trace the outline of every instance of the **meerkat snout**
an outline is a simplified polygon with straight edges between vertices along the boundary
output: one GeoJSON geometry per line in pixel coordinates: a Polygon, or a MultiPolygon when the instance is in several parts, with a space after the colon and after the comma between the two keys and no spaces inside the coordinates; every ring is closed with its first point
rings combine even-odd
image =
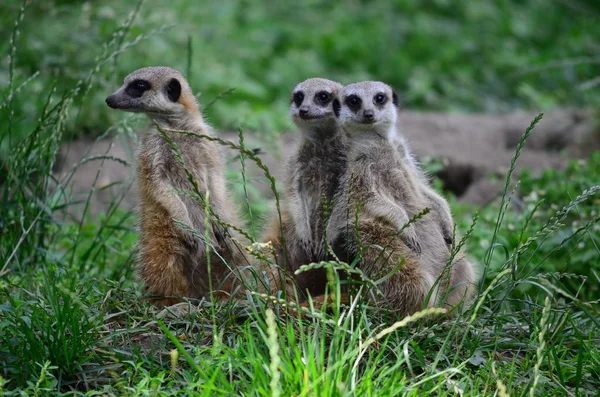
{"type": "Polygon", "coordinates": [[[115,109],[117,108],[117,105],[115,97],[112,95],[109,96],[105,99],[107,105],[112,108],[115,109]]]}
{"type": "Polygon", "coordinates": [[[309,119],[310,112],[310,108],[307,106],[301,106],[299,109],[299,116],[303,119],[309,119]]]}

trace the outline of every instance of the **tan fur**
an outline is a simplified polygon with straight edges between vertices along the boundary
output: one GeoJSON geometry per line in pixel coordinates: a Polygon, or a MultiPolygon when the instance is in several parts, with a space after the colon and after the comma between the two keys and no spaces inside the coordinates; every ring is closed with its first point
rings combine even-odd
{"type": "MultiPolygon", "coordinates": [[[[280,264],[286,263],[285,270],[291,275],[302,265],[325,260],[327,256],[324,245],[325,211],[322,201],[331,202],[338,187],[340,178],[346,167],[346,146],[345,139],[339,132],[332,105],[342,87],[338,82],[320,78],[311,78],[300,83],[293,89],[289,114],[302,135],[298,148],[286,165],[284,198],[281,227],[277,213],[273,218],[268,227],[263,239],[272,242],[277,251],[280,264]],[[304,96],[301,100],[298,95],[304,96]]],[[[324,293],[326,278],[323,268],[299,273],[294,278],[302,292],[309,291],[312,295],[324,293]]]]}
{"type": "MultiPolygon", "coordinates": [[[[212,218],[206,221],[204,206],[187,195],[178,194],[173,190],[193,190],[180,163],[159,133],[154,128],[144,135],[138,152],[137,173],[139,196],[140,234],[138,264],[138,272],[146,290],[153,295],[154,303],[160,306],[172,304],[184,297],[197,298],[207,296],[212,281],[212,289],[221,297],[229,296],[239,284],[239,275],[236,268],[247,264],[247,258],[238,242],[246,243],[234,230],[226,230],[212,218]],[[178,226],[175,219],[197,232],[202,238],[178,226]],[[206,235],[208,244],[202,240],[206,235]],[[211,274],[209,278],[209,262],[211,274]]],[[[212,135],[212,129],[204,121],[190,87],[178,71],[165,67],[150,67],[137,70],[125,78],[124,85],[106,100],[112,108],[135,112],[143,112],[165,129],[192,131],[204,135],[212,135]],[[130,85],[139,80],[147,81],[151,86],[140,97],[132,96],[130,85]],[[166,95],[166,88],[175,78],[181,87],[180,95],[175,102],[166,95]]],[[[237,226],[239,221],[225,190],[224,167],[222,156],[215,144],[206,140],[173,132],[166,132],[182,153],[185,165],[193,176],[203,197],[208,193],[210,208],[224,223],[237,226]]]]}
{"type": "Polygon", "coordinates": [[[407,227],[408,220],[427,207],[431,206],[430,188],[417,173],[417,169],[407,161],[406,152],[399,149],[395,136],[396,108],[392,103],[393,92],[386,84],[375,82],[364,82],[346,86],[340,94],[341,108],[339,116],[340,126],[350,139],[348,167],[343,179],[343,188],[337,198],[328,227],[328,237],[337,255],[349,262],[358,255],[361,259],[360,265],[369,276],[376,279],[388,276],[379,286],[382,295],[373,297],[377,304],[386,303],[404,315],[410,314],[424,307],[430,290],[432,295],[427,305],[441,304],[456,305],[463,299],[469,299],[475,280],[475,275],[471,264],[462,257],[454,269],[446,269],[450,254],[438,217],[428,215],[407,227]],[[360,97],[359,106],[353,105],[354,96],[360,97]],[[386,99],[381,103],[377,103],[375,98],[381,95],[386,99]]]}
{"type": "Polygon", "coordinates": [[[196,101],[194,97],[186,96],[182,96],[179,100],[178,102],[182,104],[187,111],[193,114],[199,114],[200,113],[196,103],[196,101]]]}

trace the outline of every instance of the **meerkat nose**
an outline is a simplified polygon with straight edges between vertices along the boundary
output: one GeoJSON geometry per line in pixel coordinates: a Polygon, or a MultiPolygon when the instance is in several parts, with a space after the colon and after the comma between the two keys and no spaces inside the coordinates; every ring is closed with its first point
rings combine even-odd
{"type": "Polygon", "coordinates": [[[303,106],[299,108],[299,114],[303,116],[308,115],[309,111],[309,108],[307,106],[303,106]]]}
{"type": "Polygon", "coordinates": [[[374,114],[373,110],[365,110],[363,114],[363,115],[366,120],[370,120],[374,119],[374,114]]]}
{"type": "Polygon", "coordinates": [[[107,97],[106,100],[105,99],[107,105],[112,108],[116,108],[116,103],[114,95],[111,95],[107,97]]]}

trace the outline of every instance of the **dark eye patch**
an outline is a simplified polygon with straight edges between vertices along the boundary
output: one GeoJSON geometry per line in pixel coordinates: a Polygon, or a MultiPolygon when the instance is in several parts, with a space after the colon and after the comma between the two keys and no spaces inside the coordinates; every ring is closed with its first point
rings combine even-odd
{"type": "Polygon", "coordinates": [[[140,98],[146,90],[152,89],[150,83],[146,80],[139,79],[135,80],[128,85],[125,91],[131,97],[136,98],[140,98]]]}
{"type": "Polygon", "coordinates": [[[399,106],[398,96],[396,92],[394,91],[392,91],[393,104],[397,107],[399,106]]]}
{"type": "Polygon", "coordinates": [[[294,93],[292,97],[292,101],[294,102],[297,107],[300,107],[304,99],[304,94],[302,91],[298,91],[294,93]]]}
{"type": "Polygon", "coordinates": [[[348,95],[350,96],[346,97],[345,102],[346,106],[355,113],[361,108],[362,100],[359,96],[355,95],[348,95]]]}
{"type": "Polygon", "coordinates": [[[332,99],[332,95],[326,91],[320,91],[315,94],[315,95],[314,99],[315,103],[323,107],[327,106],[331,101],[332,99]]]}
{"type": "Polygon", "coordinates": [[[169,81],[169,83],[166,88],[167,95],[169,99],[173,102],[177,102],[179,99],[181,95],[181,85],[179,81],[174,78],[169,81]]]}

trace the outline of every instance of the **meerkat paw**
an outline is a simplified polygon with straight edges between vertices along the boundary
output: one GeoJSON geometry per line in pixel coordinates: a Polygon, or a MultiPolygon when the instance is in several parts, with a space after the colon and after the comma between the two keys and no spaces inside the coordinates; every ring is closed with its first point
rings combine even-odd
{"type": "Polygon", "coordinates": [[[313,243],[311,240],[307,239],[300,239],[300,246],[305,253],[310,255],[313,254],[314,249],[313,247],[313,243]]]}
{"type": "Polygon", "coordinates": [[[450,212],[446,211],[445,213],[440,213],[439,215],[441,219],[441,226],[443,237],[445,241],[448,245],[452,244],[454,237],[454,222],[450,212]]]}
{"type": "Polygon", "coordinates": [[[445,241],[447,245],[452,245],[453,241],[453,228],[451,224],[443,224],[442,227],[442,232],[444,240],[445,241]]]}
{"type": "Polygon", "coordinates": [[[402,231],[401,237],[405,244],[412,250],[416,253],[420,254],[422,250],[421,245],[415,229],[414,225],[410,225],[402,231]]]}

